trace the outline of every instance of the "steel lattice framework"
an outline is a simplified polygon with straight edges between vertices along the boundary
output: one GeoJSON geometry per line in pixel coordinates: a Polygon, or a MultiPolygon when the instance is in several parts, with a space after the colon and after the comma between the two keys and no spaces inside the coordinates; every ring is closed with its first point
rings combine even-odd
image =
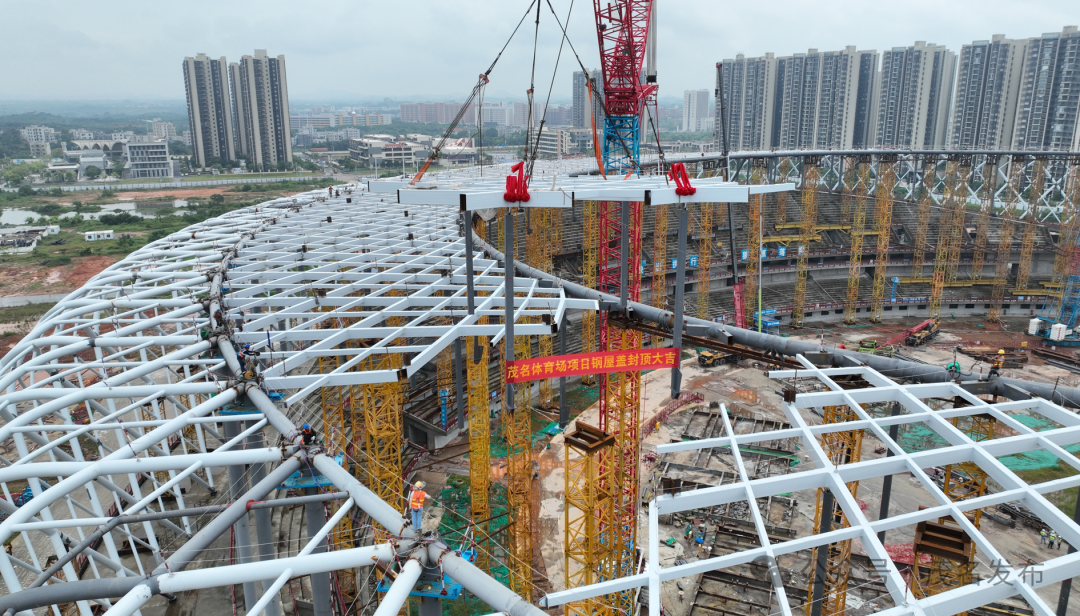
{"type": "Polygon", "coordinates": [[[769,375],[785,383],[797,378],[816,380],[824,390],[799,394],[783,408],[792,428],[751,434],[737,433],[724,407],[721,411],[723,437],[657,446],[658,454],[722,447],[733,454],[738,480],[722,485],[660,496],[650,503],[647,571],[608,582],[549,594],[540,603],[547,608],[647,585],[650,616],[661,615],[661,585],[702,573],[755,562],[766,565],[776,614],[809,613],[807,606],[790,604],[778,559],[790,554],[858,539],[884,584],[885,592],[878,600],[878,613],[890,616],[956,615],[1012,596],[1025,599],[1039,616],[1053,616],[1055,611],[1037,591],[1080,574],[1080,553],[1057,553],[1043,562],[1036,577],[1026,563],[1016,567],[968,517],[983,507],[1017,501],[1031,510],[1070,544],[1080,541],[1080,526],[1046,497],[1080,485],[1080,473],[1030,486],[1005,466],[1000,457],[1043,449],[1053,454],[1062,464],[1080,472],[1080,461],[1064,448],[1080,441],[1080,416],[1040,398],[989,404],[957,383],[901,385],[869,367],[818,369],[800,355],[801,370],[770,371],[769,375]],[[674,566],[661,566],[659,516],[759,499],[809,489],[828,489],[847,525],[781,542],[770,542],[767,522],[754,505],[749,507],[750,530],[759,540],[758,546],[674,566]],[[963,585],[942,593],[918,597],[888,553],[878,533],[947,517],[953,518],[988,562],[998,563],[997,577],[963,585]],[[926,507],[869,520],[850,487],[856,482],[908,473],[932,497],[926,507]],[[754,448],[777,438],[796,438],[811,462],[806,469],[752,480],[749,474],[754,448]],[[1000,486],[997,492],[953,500],[923,469],[948,465],[975,464],[1000,486]],[[889,449],[889,457],[845,461],[830,456],[828,441],[858,430],[881,441],[889,449]],[[947,444],[935,449],[908,453],[890,434],[890,426],[926,425],[947,444]],[[1009,435],[985,440],[967,426],[987,416],[1009,429],[1009,435]],[[836,422],[814,425],[809,420],[811,408],[847,407],[836,422]],[[1026,426],[1019,417],[1027,413],[1045,417],[1057,427],[1038,431],[1026,426]],[[862,408],[871,405],[900,405],[898,415],[877,416],[862,408]],[[953,409],[935,410],[925,403],[930,399],[958,400],[953,409]],[[851,383],[838,383],[854,376],[866,381],[863,388],[849,389],[851,383]]]}
{"type": "Polygon", "coordinates": [[[855,208],[850,231],[851,243],[845,312],[845,323],[852,324],[856,322],[856,316],[859,289],[861,280],[861,269],[865,232],[865,221],[870,179],[870,165],[868,161],[860,159],[858,163],[856,175],[853,183],[855,208]]]}
{"type": "MultiPolygon", "coordinates": [[[[358,591],[352,576],[376,563],[406,563],[385,601],[403,601],[423,563],[436,563],[483,600],[521,615],[540,613],[441,543],[418,540],[402,514],[404,487],[401,465],[405,389],[461,337],[483,347],[475,392],[485,393],[487,372],[485,340],[500,337],[506,284],[497,263],[478,252],[473,261],[476,308],[467,308],[465,251],[458,207],[401,205],[354,184],[251,206],[193,226],[139,249],[57,304],[0,363],[0,441],[8,447],[0,477],[0,536],[14,540],[11,554],[0,552],[0,574],[7,592],[0,599],[27,616],[26,607],[57,603],[88,616],[95,605],[132,615],[154,595],[242,583],[251,610],[280,614],[275,595],[292,576],[335,574],[334,602],[358,591]],[[310,528],[311,544],[280,558],[255,548],[248,534],[248,508],[303,468],[334,486],[328,494],[306,497],[319,508],[320,525],[310,528]],[[211,542],[240,523],[236,538],[242,564],[231,567],[185,570],[211,542]],[[179,486],[188,481],[210,490],[233,489],[232,505],[190,508],[179,486]],[[300,448],[297,426],[306,422],[321,428],[322,448],[300,448]],[[382,533],[363,532],[355,520],[366,514],[382,533]],[[50,552],[63,556],[47,574],[40,570],[50,552]],[[126,542],[140,558],[122,561],[118,549],[126,542]],[[181,538],[179,543],[159,544],[160,528],[181,538]],[[171,515],[161,500],[167,496],[181,512],[171,515]]],[[[595,301],[568,299],[561,289],[518,277],[514,286],[518,340],[552,333],[544,318],[562,319],[567,309],[596,310],[595,301]]],[[[260,544],[271,545],[272,539],[257,505],[252,512],[260,544]]],[[[487,403],[470,398],[473,414],[486,429],[487,403]]]]}

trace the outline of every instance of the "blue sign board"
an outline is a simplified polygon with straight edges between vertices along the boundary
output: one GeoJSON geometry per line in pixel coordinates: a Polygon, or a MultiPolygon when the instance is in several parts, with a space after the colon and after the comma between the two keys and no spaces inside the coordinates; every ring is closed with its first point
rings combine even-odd
{"type": "Polygon", "coordinates": [[[777,313],[777,309],[765,309],[767,310],[759,311],[755,311],[755,316],[769,315],[777,313]]]}
{"type": "Polygon", "coordinates": [[[766,258],[767,256],[767,249],[765,248],[761,248],[760,253],[760,257],[762,258],[766,258]]]}
{"type": "Polygon", "coordinates": [[[698,259],[697,255],[692,255],[688,257],[688,265],[691,267],[696,267],[698,263],[698,259]]]}
{"type": "Polygon", "coordinates": [[[748,254],[749,254],[748,250],[742,250],[741,253],[741,260],[743,261],[747,261],[748,259],[748,254]]]}
{"type": "Polygon", "coordinates": [[[780,246],[778,249],[778,253],[780,257],[784,257],[786,256],[787,248],[786,246],[780,246]]]}

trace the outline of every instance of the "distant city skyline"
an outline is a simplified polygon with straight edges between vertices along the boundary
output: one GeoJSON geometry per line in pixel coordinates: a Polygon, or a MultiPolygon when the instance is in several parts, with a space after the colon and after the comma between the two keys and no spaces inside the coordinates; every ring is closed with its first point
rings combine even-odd
{"type": "MultiPolygon", "coordinates": [[[[491,4],[482,0],[419,4],[422,10],[402,10],[402,3],[365,5],[361,11],[351,2],[328,0],[321,4],[317,19],[296,14],[296,4],[273,0],[261,1],[253,19],[252,2],[216,3],[194,0],[181,12],[167,5],[140,4],[137,11],[101,11],[88,4],[69,4],[60,14],[34,2],[5,7],[11,23],[34,23],[37,27],[12,29],[5,40],[20,53],[18,62],[6,62],[0,73],[0,100],[184,100],[184,90],[174,77],[176,60],[202,52],[236,59],[256,48],[270,48],[290,58],[290,91],[294,101],[357,104],[388,96],[399,101],[462,100],[480,72],[488,66],[524,12],[528,2],[491,4]],[[433,38],[453,47],[453,53],[431,54],[426,45],[404,45],[388,57],[381,37],[347,36],[350,24],[370,25],[421,41],[433,38]],[[490,36],[458,36],[462,32],[485,32],[490,36]]],[[[681,99],[682,91],[713,88],[715,62],[741,53],[751,58],[774,52],[778,57],[809,49],[844,49],[847,45],[882,51],[923,39],[958,53],[962,45],[1001,34],[1010,39],[1035,38],[1078,21],[1073,0],[1025,1],[1022,10],[1007,0],[947,3],[911,0],[902,11],[880,3],[835,2],[822,6],[778,0],[764,10],[735,11],[706,0],[658,0],[658,70],[661,97],[681,99]]],[[[532,56],[532,30],[522,27],[492,73],[487,100],[524,100],[532,56]]],[[[567,21],[569,39],[588,69],[599,65],[590,3],[577,3],[567,20],[568,0],[551,0],[560,20],[567,21]]],[[[537,91],[546,96],[561,36],[546,5],[541,17],[536,76],[537,91]]],[[[581,70],[569,49],[565,48],[557,72],[552,100],[564,104],[571,101],[572,72],[581,70]]]]}

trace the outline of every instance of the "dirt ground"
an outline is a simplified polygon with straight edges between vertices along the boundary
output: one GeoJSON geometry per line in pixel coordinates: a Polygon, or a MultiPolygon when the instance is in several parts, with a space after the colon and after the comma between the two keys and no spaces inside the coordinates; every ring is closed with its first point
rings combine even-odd
{"type": "Polygon", "coordinates": [[[7,264],[0,261],[0,296],[6,297],[28,295],[42,295],[71,292],[81,287],[92,277],[116,262],[120,256],[101,256],[80,257],[73,259],[71,264],[57,267],[48,267],[25,263],[7,264]]]}

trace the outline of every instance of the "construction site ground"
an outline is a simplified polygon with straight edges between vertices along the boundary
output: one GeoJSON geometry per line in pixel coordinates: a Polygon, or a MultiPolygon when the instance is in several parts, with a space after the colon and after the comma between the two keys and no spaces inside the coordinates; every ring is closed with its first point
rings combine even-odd
{"type": "MultiPolygon", "coordinates": [[[[646,460],[659,444],[723,434],[715,404],[726,405],[736,432],[775,430],[786,426],[781,390],[784,385],[764,375],[763,368],[745,360],[738,366],[700,367],[694,353],[683,353],[683,391],[699,394],[705,399],[680,408],[657,426],[642,426],[641,492],[643,504],[667,482],[681,480],[683,489],[735,481],[736,469],[731,454],[723,451],[670,453],[651,463],[646,460]]],[[[539,475],[534,483],[534,579],[537,595],[565,587],[565,448],[562,433],[536,441],[534,452],[539,475]]],[[[779,611],[765,565],[755,563],[664,584],[664,604],[671,616],[762,615],[779,611]]],[[[746,502],[712,511],[662,517],[661,532],[661,564],[665,567],[758,546],[753,527],[737,523],[750,519],[746,502]],[[706,523],[704,546],[697,543],[698,523],[706,523]]],[[[900,349],[903,356],[939,367],[952,361],[955,347],[1035,345],[1036,339],[1023,333],[1027,319],[1013,319],[1002,325],[989,326],[977,319],[947,319],[940,334],[928,346],[900,349]]],[[[774,542],[812,533],[817,497],[815,489],[759,502],[774,542]]],[[[1019,524],[1010,528],[984,515],[981,523],[998,551],[1014,566],[1030,564],[1035,572],[1041,562],[1064,553],[1068,546],[1053,551],[1040,543],[1038,532],[1019,524]]],[[[847,609],[852,614],[868,614],[893,605],[858,540],[853,542],[847,609]]],[[[918,323],[918,319],[889,321],[873,327],[836,326],[797,335],[801,339],[822,340],[827,347],[871,338],[881,342],[918,323]]],[[[780,557],[778,564],[791,606],[799,612],[808,600],[807,587],[812,574],[810,551],[780,557]]],[[[786,459],[743,452],[748,474],[758,477],[810,468],[808,458],[796,443],[769,443],[796,452],[786,459]]],[[[893,477],[890,515],[898,515],[935,502],[932,496],[908,474],[893,477]]],[[[641,416],[645,422],[670,403],[670,370],[656,370],[643,375],[641,416]]],[[[1004,371],[1008,377],[1076,384],[1079,375],[1032,358],[1026,367],[1004,371]]],[[[425,469],[419,476],[440,491],[450,476],[468,477],[468,457],[463,455],[425,469]]],[[[889,531],[884,542],[901,571],[911,566],[913,526],[889,531]]],[[[858,484],[856,495],[868,520],[879,519],[882,482],[880,478],[858,484]]],[[[1030,608],[1020,600],[1005,601],[983,614],[1030,614],[1030,608]]],[[[885,455],[880,442],[869,435],[863,440],[862,455],[865,460],[885,455]]],[[[957,355],[965,373],[989,372],[989,365],[962,354],[957,355]]],[[[598,405],[592,402],[575,419],[598,426],[598,405]]],[[[992,579],[996,565],[980,556],[975,576],[992,579]]],[[[647,545],[647,511],[642,507],[638,525],[639,549],[647,545]]],[[[424,528],[442,527],[443,508],[431,508],[424,528]]],[[[1056,606],[1059,584],[1043,587],[1039,593],[1050,606],[1056,606]]],[[[493,457],[493,476],[499,481],[503,462],[493,457]]],[[[820,415],[804,411],[803,420],[820,424],[820,415]]],[[[458,527],[465,521],[455,512],[449,526],[458,527]]],[[[902,445],[920,447],[918,439],[904,441],[902,445]]],[[[1070,607],[1069,614],[1080,615],[1080,607],[1070,607]]],[[[799,388],[807,387],[810,379],[800,379],[799,388]]],[[[1058,469],[1049,469],[1052,478],[1058,469]]]]}

